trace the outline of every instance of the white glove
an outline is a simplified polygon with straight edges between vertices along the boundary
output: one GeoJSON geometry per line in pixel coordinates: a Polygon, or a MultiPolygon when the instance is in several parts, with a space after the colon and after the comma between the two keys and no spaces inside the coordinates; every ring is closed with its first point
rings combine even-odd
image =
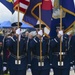
{"type": "Polygon", "coordinates": [[[62,37],[63,35],[63,31],[61,30],[60,29],[59,33],[62,37]]]}
{"type": "Polygon", "coordinates": [[[41,30],[39,30],[38,33],[41,37],[43,35],[43,31],[41,30]]]}
{"type": "Polygon", "coordinates": [[[52,64],[49,65],[52,66],[52,64]]]}
{"type": "Polygon", "coordinates": [[[70,67],[70,70],[73,70],[73,67],[70,67]]]}
{"type": "Polygon", "coordinates": [[[16,31],[16,34],[20,35],[21,33],[21,31],[19,27],[16,31]]]}
{"type": "Polygon", "coordinates": [[[31,69],[30,68],[26,71],[31,72],[31,69]]]}
{"type": "Polygon", "coordinates": [[[73,61],[71,62],[69,63],[72,64],[75,62],[73,61]]]}
{"type": "Polygon", "coordinates": [[[3,68],[3,72],[6,71],[7,68],[4,66],[3,68]]]}
{"type": "Polygon", "coordinates": [[[51,67],[50,72],[53,72],[53,69],[51,67]]]}
{"type": "Polygon", "coordinates": [[[16,34],[20,35],[19,36],[19,42],[21,38],[21,31],[19,27],[16,31],[16,34]]]}

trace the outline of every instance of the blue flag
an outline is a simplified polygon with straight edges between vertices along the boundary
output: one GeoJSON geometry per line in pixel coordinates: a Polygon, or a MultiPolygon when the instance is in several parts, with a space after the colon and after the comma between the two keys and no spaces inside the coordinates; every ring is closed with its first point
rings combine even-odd
{"type": "MultiPolygon", "coordinates": [[[[35,18],[32,14],[31,12],[33,7],[36,5],[39,5],[37,4],[41,3],[42,0],[35,0],[37,1],[33,0],[30,0],[30,4],[23,18],[23,22],[24,21],[29,24],[34,26],[35,24],[36,26],[37,19],[35,19],[35,18]]],[[[38,11],[34,12],[37,14],[38,14],[38,11]]],[[[39,10],[38,8],[37,10],[39,10]]]]}
{"type": "Polygon", "coordinates": [[[56,24],[57,26],[60,22],[60,19],[59,18],[57,19],[52,19],[50,27],[51,28],[50,33],[51,34],[49,34],[51,38],[55,38],[57,36],[56,29],[56,24]]]}
{"type": "Polygon", "coordinates": [[[74,1],[72,0],[60,0],[60,5],[62,6],[63,10],[70,14],[73,14],[71,15],[75,16],[75,12],[74,1]]]}
{"type": "Polygon", "coordinates": [[[36,26],[37,21],[40,19],[42,23],[43,23],[48,27],[50,27],[51,20],[52,14],[52,5],[51,0],[46,1],[44,0],[38,0],[34,1],[36,0],[31,0],[30,3],[29,7],[28,7],[27,11],[24,16],[23,20],[28,23],[34,26],[35,24],[36,26]],[[39,5],[41,5],[41,20],[39,17],[39,5]],[[45,7],[45,5],[46,5],[46,6],[45,7]]]}
{"type": "Polygon", "coordinates": [[[73,24],[75,20],[75,16],[72,15],[68,13],[67,12],[65,18],[63,18],[63,23],[65,26],[65,32],[69,31],[71,27],[73,27],[74,24],[73,24]]]}
{"type": "MultiPolygon", "coordinates": [[[[62,19],[62,25],[64,25],[64,31],[65,33],[69,31],[71,31],[69,30],[73,27],[75,20],[75,16],[72,15],[68,13],[65,14],[67,15],[63,18],[62,19]]],[[[56,25],[60,24],[60,18],[56,19],[53,19],[51,22],[50,29],[51,27],[50,36],[51,37],[53,38],[57,36],[56,31],[56,25]]]]}
{"type": "Polygon", "coordinates": [[[72,27],[75,20],[75,4],[74,0],[60,0],[60,4],[62,8],[66,13],[66,15],[63,19],[63,23],[64,23],[66,30],[65,28],[65,32],[69,31],[71,27],[72,27]]]}
{"type": "MultiPolygon", "coordinates": [[[[59,3],[59,6],[58,7],[56,7],[56,11],[60,5],[61,6],[64,12],[65,11],[66,13],[65,14],[64,17],[62,17],[62,23],[64,25],[65,29],[64,31],[65,33],[68,32],[73,27],[74,24],[74,21],[75,21],[75,8],[74,8],[74,3],[73,0],[59,0],[60,3],[59,3]],[[68,1],[70,1],[68,2],[68,1]]],[[[60,24],[60,11],[58,15],[59,15],[59,18],[57,18],[58,16],[54,18],[53,16],[53,20],[51,21],[51,26],[50,27],[51,27],[51,31],[50,31],[50,37],[56,37],[56,29],[55,28],[57,24],[60,24]]],[[[57,15],[57,11],[56,14],[54,14],[56,16],[57,15]]],[[[56,1],[56,0],[55,0],[56,1]]],[[[56,3],[55,4],[56,4],[56,3]]],[[[56,5],[57,6],[57,5],[56,5]]],[[[60,10],[60,9],[59,10],[60,10]]],[[[62,12],[63,13],[63,12],[62,12]]],[[[63,16],[63,15],[62,15],[63,16]]]]}
{"type": "Polygon", "coordinates": [[[4,5],[13,13],[14,12],[13,5],[13,0],[0,0],[0,2],[4,5]]]}
{"type": "MultiPolygon", "coordinates": [[[[52,4],[51,0],[47,0],[46,2],[46,0],[42,0],[42,8],[41,13],[42,11],[41,16],[41,18],[43,22],[43,24],[44,22],[46,26],[50,28],[51,21],[52,15],[52,4]]],[[[37,14],[36,13],[36,15],[37,15],[37,14]]]]}

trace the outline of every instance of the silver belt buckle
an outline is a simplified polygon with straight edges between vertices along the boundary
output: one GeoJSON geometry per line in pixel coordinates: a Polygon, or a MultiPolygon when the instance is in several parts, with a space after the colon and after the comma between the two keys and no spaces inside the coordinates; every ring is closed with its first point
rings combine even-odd
{"type": "Polygon", "coordinates": [[[18,65],[22,64],[21,63],[21,60],[15,60],[15,64],[18,65]]]}
{"type": "Polygon", "coordinates": [[[61,54],[59,51],[59,55],[62,54],[60,55],[65,55],[66,53],[65,52],[61,52],[61,54]]]}
{"type": "Polygon", "coordinates": [[[38,66],[44,66],[44,62],[38,62],[38,66]]]}
{"type": "Polygon", "coordinates": [[[64,62],[63,61],[59,62],[61,61],[58,61],[58,66],[63,66],[64,64],[64,62]]]}

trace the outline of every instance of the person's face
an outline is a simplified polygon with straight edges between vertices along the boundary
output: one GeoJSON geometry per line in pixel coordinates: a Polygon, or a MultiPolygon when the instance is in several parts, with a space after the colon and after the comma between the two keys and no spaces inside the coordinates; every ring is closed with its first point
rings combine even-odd
{"type": "Polygon", "coordinates": [[[30,32],[28,36],[31,40],[33,37],[33,36],[30,32]]]}
{"type": "MultiPolygon", "coordinates": [[[[40,29],[38,28],[36,28],[36,32],[37,34],[40,29]]],[[[44,29],[42,27],[41,29],[43,32],[44,34],[44,29]]]]}
{"type": "Polygon", "coordinates": [[[28,30],[25,34],[25,35],[27,38],[29,34],[28,30]]]}
{"type": "Polygon", "coordinates": [[[56,29],[57,34],[60,30],[59,26],[57,29],[56,27],[56,29]]]}
{"type": "Polygon", "coordinates": [[[13,27],[12,29],[12,33],[13,31],[15,34],[17,27],[13,27]]]}
{"type": "Polygon", "coordinates": [[[36,29],[36,33],[38,33],[39,29],[37,27],[36,29]]]}
{"type": "MultiPolygon", "coordinates": [[[[57,34],[60,30],[60,27],[59,27],[57,28],[56,29],[57,34]]],[[[64,28],[61,29],[64,31],[64,28]]]]}

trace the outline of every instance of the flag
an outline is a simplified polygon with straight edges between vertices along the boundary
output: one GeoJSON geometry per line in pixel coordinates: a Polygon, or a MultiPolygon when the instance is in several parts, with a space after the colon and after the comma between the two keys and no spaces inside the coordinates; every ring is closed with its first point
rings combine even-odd
{"type": "Polygon", "coordinates": [[[75,18],[75,0],[60,0],[60,6],[63,10],[63,11],[67,12],[66,13],[64,18],[62,18],[62,22],[65,26],[65,32],[68,32],[73,25],[75,18]],[[68,4],[68,2],[69,2],[69,3],[68,4]]]}
{"type": "Polygon", "coordinates": [[[29,24],[35,26],[39,20],[40,22],[41,20],[41,23],[46,25],[45,31],[46,30],[45,32],[49,31],[48,32],[48,33],[45,33],[45,35],[49,37],[48,34],[49,33],[50,29],[50,25],[52,16],[52,4],[51,0],[35,0],[37,1],[33,0],[30,0],[30,4],[27,10],[25,16],[24,14],[23,21],[24,21],[29,24]],[[41,7],[41,19],[39,16],[39,4],[41,7]]]}
{"type": "Polygon", "coordinates": [[[14,9],[17,10],[18,10],[18,6],[19,7],[19,11],[23,13],[25,13],[30,3],[30,0],[14,0],[14,9]]]}
{"type": "MultiPolygon", "coordinates": [[[[54,0],[53,5],[54,3],[53,7],[53,11],[52,16],[55,20],[56,19],[60,18],[60,1],[58,0],[54,0]]],[[[62,18],[64,18],[66,14],[63,10],[62,13],[62,18]]]]}
{"type": "Polygon", "coordinates": [[[13,13],[14,12],[13,7],[13,0],[0,0],[0,2],[4,5],[13,13]]]}
{"type": "Polygon", "coordinates": [[[53,19],[52,18],[50,27],[51,29],[49,34],[50,38],[55,38],[57,36],[56,29],[56,24],[57,26],[60,22],[60,19],[59,18],[57,19],[53,19]]]}
{"type": "MultiPolygon", "coordinates": [[[[63,18],[62,19],[62,25],[64,25],[64,33],[66,33],[71,30],[75,22],[75,16],[72,15],[68,13],[65,14],[67,15],[63,18]]],[[[51,21],[51,25],[50,26],[51,30],[50,31],[50,35],[49,33],[50,37],[52,37],[53,38],[57,36],[56,29],[56,25],[60,24],[60,18],[56,19],[53,18],[51,21]]]]}
{"type": "Polygon", "coordinates": [[[32,13],[32,15],[36,18],[34,19],[40,20],[41,20],[41,22],[46,25],[46,27],[50,28],[51,21],[52,15],[52,4],[51,0],[42,0],[41,9],[41,19],[40,19],[39,15],[39,10],[36,10],[40,7],[39,6],[35,8],[35,7],[31,10],[33,10],[32,13]],[[38,13],[36,13],[37,11],[38,13]]]}
{"type": "Polygon", "coordinates": [[[28,23],[34,26],[35,24],[36,26],[36,24],[39,19],[39,5],[41,5],[41,19],[40,19],[42,23],[46,25],[48,27],[50,27],[51,20],[52,14],[52,5],[51,0],[35,0],[37,1],[31,0],[30,2],[30,6],[29,6],[27,11],[25,15],[24,16],[23,20],[28,23]]]}
{"type": "Polygon", "coordinates": [[[60,24],[60,9],[59,6],[63,9],[63,12],[62,12],[62,25],[64,25],[65,29],[64,30],[65,33],[66,33],[71,30],[75,22],[75,12],[74,11],[75,11],[75,8],[74,8],[74,2],[73,2],[74,0],[60,0],[60,1],[59,0],[55,0],[55,2],[57,1],[59,1],[59,3],[60,5],[57,5],[58,3],[55,3],[56,4],[56,6],[53,8],[55,11],[54,12],[55,12],[53,15],[55,16],[52,16],[54,18],[52,19],[50,28],[51,28],[51,31],[50,31],[50,37],[53,37],[53,38],[57,36],[57,34],[56,34],[56,29],[55,28],[57,24],[60,24]],[[68,3],[68,1],[70,2],[68,3]],[[57,11],[59,11],[59,13],[57,11]],[[54,8],[55,8],[55,9],[54,8]],[[56,14],[55,13],[56,13],[56,14]],[[59,16],[58,15],[59,15],[59,16]]]}
{"type": "Polygon", "coordinates": [[[41,10],[42,14],[41,12],[41,18],[43,22],[43,24],[44,22],[46,26],[50,27],[52,15],[52,4],[51,0],[42,0],[42,12],[41,10]]]}
{"type": "Polygon", "coordinates": [[[68,32],[73,26],[75,22],[75,16],[72,15],[68,13],[67,12],[65,18],[62,19],[63,24],[64,22],[65,28],[65,32],[68,32]]]}
{"type": "Polygon", "coordinates": [[[66,26],[65,32],[69,31],[73,26],[75,22],[75,0],[60,0],[60,5],[65,12],[66,12],[66,15],[63,19],[63,23],[65,24],[65,28],[66,26]]]}
{"type": "Polygon", "coordinates": [[[60,4],[64,11],[68,13],[73,15],[74,17],[75,15],[75,4],[74,0],[60,0],[60,4]]]}
{"type": "MultiPolygon", "coordinates": [[[[33,16],[31,12],[33,7],[35,7],[36,4],[36,6],[40,4],[41,4],[42,0],[35,0],[37,1],[33,0],[30,0],[30,4],[23,18],[24,19],[22,20],[30,25],[34,25],[32,26],[36,25],[37,21],[37,19],[33,16]]],[[[34,12],[37,14],[38,14],[38,10],[39,10],[37,7],[37,11],[34,12]]]]}

